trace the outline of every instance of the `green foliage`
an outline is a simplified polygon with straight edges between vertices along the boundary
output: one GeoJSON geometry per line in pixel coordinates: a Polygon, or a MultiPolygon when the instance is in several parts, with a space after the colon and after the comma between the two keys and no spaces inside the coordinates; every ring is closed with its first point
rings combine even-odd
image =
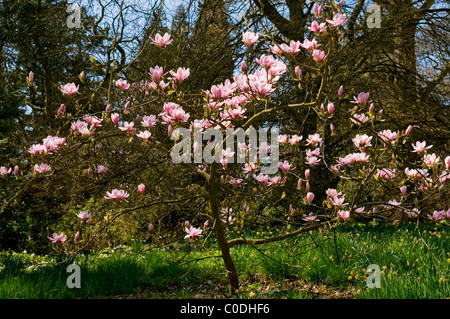
{"type": "MultiPolygon", "coordinates": [[[[382,226],[360,226],[343,225],[336,232],[336,247],[332,236],[319,232],[304,235],[299,238],[259,247],[260,251],[248,246],[238,246],[232,250],[232,255],[242,276],[243,286],[235,298],[284,298],[295,299],[352,297],[357,298],[405,299],[416,298],[426,299],[445,298],[450,296],[448,281],[450,276],[448,265],[450,261],[448,228],[436,227],[432,225],[388,227],[382,226]],[[381,269],[381,288],[366,288],[366,267],[371,264],[378,264],[381,269]],[[317,287],[318,291],[311,290],[311,286],[317,287]],[[255,281],[255,277],[264,279],[255,281]]],[[[151,245],[140,243],[129,246],[121,246],[86,255],[81,255],[58,265],[54,256],[39,256],[27,253],[4,252],[0,254],[0,298],[112,298],[116,295],[128,295],[137,297],[170,298],[194,298],[198,295],[220,297],[213,282],[219,285],[226,285],[225,271],[214,245],[203,252],[190,250],[189,246],[180,246],[171,250],[155,248],[151,245]],[[77,263],[81,269],[81,289],[68,289],[65,285],[68,274],[64,271],[69,263],[77,263]]],[[[269,234],[272,229],[261,229],[257,236],[263,237],[269,234]]]]}

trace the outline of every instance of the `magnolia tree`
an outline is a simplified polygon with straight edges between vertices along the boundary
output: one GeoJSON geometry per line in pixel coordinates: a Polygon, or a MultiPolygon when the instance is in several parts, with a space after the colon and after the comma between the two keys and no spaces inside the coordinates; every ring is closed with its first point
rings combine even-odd
{"type": "MultiPolygon", "coordinates": [[[[98,238],[110,236],[117,225],[134,222],[149,233],[154,242],[164,243],[163,228],[172,228],[174,234],[193,244],[203,237],[213,235],[217,239],[233,293],[239,288],[238,276],[230,251],[236,245],[259,245],[282,240],[319,228],[330,229],[353,219],[369,219],[393,212],[413,221],[426,220],[445,223],[450,219],[450,210],[446,202],[450,173],[450,156],[433,153],[427,142],[414,140],[411,126],[402,131],[393,131],[383,125],[383,114],[371,100],[370,92],[355,92],[352,100],[348,99],[342,86],[331,96],[324,96],[323,91],[332,76],[328,62],[335,49],[345,41],[342,25],[348,21],[340,6],[331,2],[329,7],[314,6],[315,21],[310,26],[311,38],[277,44],[269,34],[259,34],[249,31],[241,34],[248,53],[258,40],[272,41],[268,51],[253,61],[244,59],[233,78],[198,92],[186,93],[182,88],[193,70],[180,66],[177,70],[166,70],[164,65],[150,68],[148,78],[139,83],[130,83],[119,77],[111,82],[105,97],[105,111],[94,113],[86,109],[77,101],[77,95],[83,88],[84,72],[80,76],[81,84],[69,83],[59,87],[67,99],[55,115],[59,120],[60,128],[35,144],[26,146],[28,157],[21,167],[1,166],[2,184],[8,185],[15,178],[24,179],[23,187],[12,197],[5,199],[2,210],[11,205],[20,205],[20,197],[32,188],[35,197],[45,194],[58,194],[67,198],[59,207],[64,213],[57,228],[44,235],[59,252],[74,252],[91,248],[98,238]],[[306,135],[284,133],[284,123],[276,120],[278,112],[308,108],[316,113],[320,121],[316,133],[306,135]],[[266,206],[284,205],[277,233],[265,238],[248,238],[233,232],[233,226],[247,227],[257,222],[271,222],[258,203],[266,199],[266,206]],[[315,194],[310,185],[318,168],[329,170],[339,179],[338,188],[328,188],[324,194],[315,194]],[[287,83],[298,82],[300,89],[305,91],[304,100],[289,104],[280,103],[287,83]],[[336,158],[327,158],[327,141],[338,136],[346,138],[348,147],[336,158]],[[347,119],[346,124],[336,125],[336,116],[347,119]],[[376,197],[382,190],[389,198],[376,197]],[[298,60],[302,49],[307,58],[298,60]]],[[[170,47],[172,40],[169,34],[157,35],[151,41],[161,49],[161,58],[170,47]]],[[[27,82],[32,86],[34,76],[31,72],[27,82]]]]}

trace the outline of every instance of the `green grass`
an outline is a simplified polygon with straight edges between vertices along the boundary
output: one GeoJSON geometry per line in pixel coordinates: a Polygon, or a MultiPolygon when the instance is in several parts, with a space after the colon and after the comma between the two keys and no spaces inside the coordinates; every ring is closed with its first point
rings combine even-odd
{"type": "MultiPolygon", "coordinates": [[[[330,298],[427,299],[450,298],[450,248],[448,227],[429,224],[418,227],[414,225],[392,226],[369,226],[343,225],[334,233],[315,232],[268,245],[254,247],[246,246],[235,246],[232,251],[242,287],[235,298],[282,298],[297,299],[330,298]],[[378,264],[381,269],[381,288],[367,288],[365,270],[369,264],[378,264]]],[[[188,248],[185,244],[169,249],[156,249],[149,245],[138,243],[86,255],[79,255],[69,262],[57,262],[56,256],[37,256],[25,253],[4,252],[0,254],[0,299],[21,298],[113,298],[117,297],[142,298],[223,298],[229,289],[225,270],[214,240],[210,240],[202,248],[200,242],[192,244],[189,255],[185,256],[188,248]],[[81,271],[81,289],[69,289],[66,285],[67,274],[66,269],[69,263],[79,264],[81,271]]],[[[273,227],[244,235],[263,238],[277,232],[273,227]]]]}

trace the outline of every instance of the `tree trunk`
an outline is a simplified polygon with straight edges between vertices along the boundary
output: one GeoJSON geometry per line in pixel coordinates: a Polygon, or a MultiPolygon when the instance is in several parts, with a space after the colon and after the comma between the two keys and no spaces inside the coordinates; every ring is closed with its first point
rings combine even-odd
{"type": "Polygon", "coordinates": [[[236,293],[239,287],[238,277],[234,263],[230,254],[230,247],[225,237],[225,234],[223,224],[220,218],[219,209],[217,203],[217,191],[215,175],[216,175],[216,165],[217,165],[214,161],[211,165],[210,177],[209,182],[209,199],[211,208],[211,212],[214,219],[214,227],[216,235],[222,255],[223,260],[227,271],[230,284],[230,294],[233,295],[236,293]]]}

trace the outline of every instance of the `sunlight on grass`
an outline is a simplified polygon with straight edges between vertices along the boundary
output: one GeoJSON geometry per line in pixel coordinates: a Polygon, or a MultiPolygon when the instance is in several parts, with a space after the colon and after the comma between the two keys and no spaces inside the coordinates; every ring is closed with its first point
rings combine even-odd
{"type": "MultiPolygon", "coordinates": [[[[335,243],[332,234],[316,232],[276,243],[256,247],[236,246],[232,251],[242,286],[236,298],[276,298],[305,299],[329,297],[334,298],[344,293],[355,298],[377,298],[381,299],[400,298],[450,298],[450,260],[448,231],[428,225],[417,228],[411,225],[395,227],[366,226],[362,227],[342,226],[337,230],[335,243]],[[378,264],[381,270],[381,288],[367,288],[366,281],[367,276],[366,269],[369,264],[378,264]]],[[[57,264],[54,256],[40,256],[24,253],[3,252],[0,256],[0,298],[108,298],[124,295],[147,298],[222,298],[227,288],[227,276],[218,252],[213,244],[206,248],[200,249],[193,244],[190,252],[185,244],[170,250],[154,249],[147,244],[141,243],[132,247],[122,246],[96,253],[76,256],[73,260],[57,264]],[[81,269],[81,289],[69,289],[66,285],[67,273],[66,268],[69,263],[77,263],[81,269]]]]}

